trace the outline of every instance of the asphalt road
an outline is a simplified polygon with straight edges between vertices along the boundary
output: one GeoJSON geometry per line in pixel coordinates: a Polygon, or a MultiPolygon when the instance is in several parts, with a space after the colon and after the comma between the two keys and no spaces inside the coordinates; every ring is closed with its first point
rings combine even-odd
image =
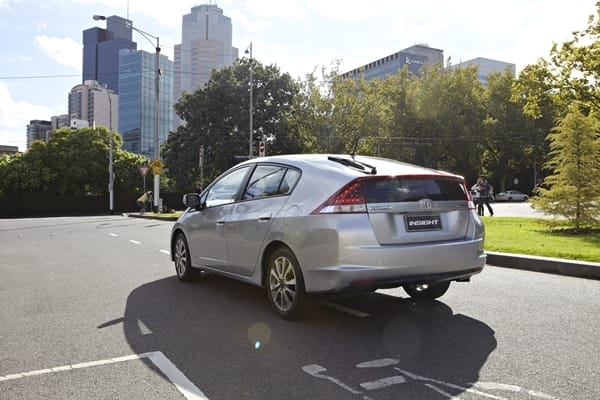
{"type": "Polygon", "coordinates": [[[168,253],[169,222],[110,216],[0,220],[0,399],[374,399],[600,399],[600,313],[600,281],[490,267],[467,283],[455,283],[444,297],[429,305],[414,304],[399,288],[355,297],[331,297],[314,299],[304,322],[286,322],[272,313],[263,290],[214,276],[201,276],[189,285],[177,281],[168,253]]]}

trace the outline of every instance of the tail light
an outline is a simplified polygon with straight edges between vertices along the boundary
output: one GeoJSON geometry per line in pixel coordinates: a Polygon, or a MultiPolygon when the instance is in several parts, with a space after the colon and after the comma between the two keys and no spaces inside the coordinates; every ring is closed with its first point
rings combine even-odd
{"type": "Polygon", "coordinates": [[[463,180],[463,181],[462,185],[463,189],[467,195],[468,203],[468,209],[471,210],[475,210],[476,208],[475,204],[471,195],[471,194],[466,185],[466,181],[463,180]]]}
{"type": "Polygon", "coordinates": [[[360,178],[349,183],[333,195],[311,213],[311,215],[324,214],[357,213],[366,213],[367,211],[366,201],[360,187],[362,182],[360,178]]]}

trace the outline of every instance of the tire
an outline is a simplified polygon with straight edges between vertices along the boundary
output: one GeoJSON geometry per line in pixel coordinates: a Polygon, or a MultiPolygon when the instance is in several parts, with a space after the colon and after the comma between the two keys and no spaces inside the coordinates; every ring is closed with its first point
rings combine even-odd
{"type": "Polygon", "coordinates": [[[185,237],[183,233],[178,233],[175,238],[173,249],[174,251],[174,260],[175,268],[177,276],[181,281],[188,282],[192,280],[193,274],[193,269],[191,266],[191,258],[188,244],[185,237]]]}
{"type": "Polygon", "coordinates": [[[302,275],[299,264],[292,252],[288,249],[284,247],[279,247],[269,254],[266,267],[266,276],[265,283],[268,299],[275,312],[282,318],[291,320],[302,318],[304,313],[305,299],[305,289],[302,275]]]}
{"type": "Polygon", "coordinates": [[[423,284],[414,284],[404,285],[403,288],[410,297],[416,300],[432,300],[436,299],[440,297],[446,293],[450,285],[450,281],[443,282],[423,284]]]}

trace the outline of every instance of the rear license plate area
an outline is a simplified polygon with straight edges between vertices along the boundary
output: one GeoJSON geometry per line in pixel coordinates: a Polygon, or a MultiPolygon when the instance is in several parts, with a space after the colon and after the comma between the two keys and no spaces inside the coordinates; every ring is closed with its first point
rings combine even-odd
{"type": "Polygon", "coordinates": [[[413,232],[432,231],[441,230],[442,226],[441,219],[439,215],[434,214],[432,215],[422,215],[404,216],[405,228],[407,232],[413,232]]]}

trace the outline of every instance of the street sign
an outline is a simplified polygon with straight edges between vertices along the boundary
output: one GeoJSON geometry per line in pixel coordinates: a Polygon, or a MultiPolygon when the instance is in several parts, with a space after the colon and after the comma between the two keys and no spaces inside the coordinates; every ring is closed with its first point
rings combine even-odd
{"type": "Polygon", "coordinates": [[[154,159],[150,164],[150,168],[151,166],[154,175],[160,175],[162,168],[164,168],[164,164],[158,159],[154,159]]]}
{"type": "Polygon", "coordinates": [[[138,168],[141,175],[144,177],[147,175],[148,171],[150,168],[148,166],[144,165],[140,165],[138,168]]]}

